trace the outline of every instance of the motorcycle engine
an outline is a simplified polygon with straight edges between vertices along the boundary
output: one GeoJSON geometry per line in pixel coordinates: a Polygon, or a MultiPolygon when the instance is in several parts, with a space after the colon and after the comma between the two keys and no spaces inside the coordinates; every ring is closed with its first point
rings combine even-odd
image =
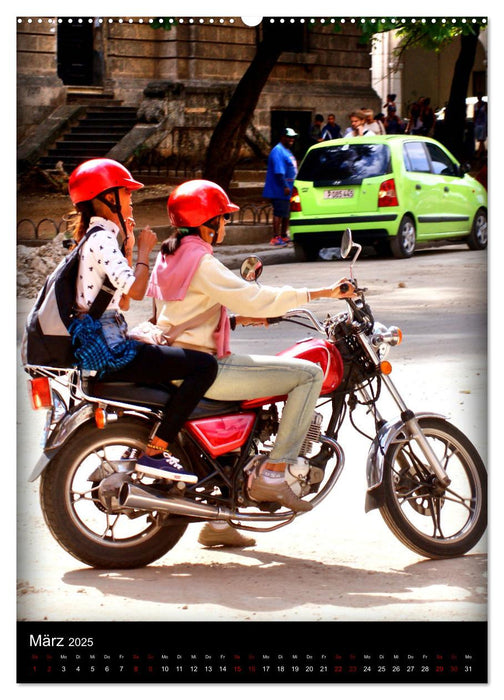
{"type": "Polygon", "coordinates": [[[298,457],[297,464],[295,465],[288,465],[285,474],[285,479],[287,483],[296,496],[301,497],[308,495],[310,493],[311,483],[309,480],[310,470],[310,466],[307,460],[303,457],[298,457]]]}

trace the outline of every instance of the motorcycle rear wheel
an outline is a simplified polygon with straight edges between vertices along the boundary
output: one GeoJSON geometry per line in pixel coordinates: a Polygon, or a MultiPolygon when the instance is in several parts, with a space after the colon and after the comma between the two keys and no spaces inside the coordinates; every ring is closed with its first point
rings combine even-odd
{"type": "Polygon", "coordinates": [[[425,435],[451,480],[447,489],[437,486],[425,466],[426,460],[415,441],[395,442],[388,448],[383,483],[383,502],[380,511],[388,527],[401,542],[418,554],[432,559],[456,557],[463,555],[475,546],[485,532],[487,521],[487,477],[485,468],[475,448],[466,436],[455,427],[443,419],[433,418],[422,418],[419,422],[425,435]]]}
{"type": "Polygon", "coordinates": [[[52,534],[60,545],[75,558],[93,567],[105,569],[116,568],[122,569],[143,567],[161,557],[175,546],[185,532],[187,525],[182,524],[161,526],[155,518],[147,514],[132,518],[125,514],[109,512],[97,498],[98,480],[88,478],[105,465],[121,460],[121,456],[130,448],[144,449],[151,429],[145,422],[126,417],[99,430],[94,423],[85,424],[60,451],[42,474],[40,493],[41,508],[46,522],[52,534]]]}

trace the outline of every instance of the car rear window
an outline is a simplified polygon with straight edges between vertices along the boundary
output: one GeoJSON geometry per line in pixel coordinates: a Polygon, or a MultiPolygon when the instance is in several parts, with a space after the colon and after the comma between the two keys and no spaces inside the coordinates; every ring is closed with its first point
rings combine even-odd
{"type": "Polygon", "coordinates": [[[297,180],[310,181],[316,186],[360,184],[363,179],[383,175],[390,172],[390,148],[384,144],[378,144],[353,143],[323,148],[315,148],[307,154],[300,167],[297,180]]]}

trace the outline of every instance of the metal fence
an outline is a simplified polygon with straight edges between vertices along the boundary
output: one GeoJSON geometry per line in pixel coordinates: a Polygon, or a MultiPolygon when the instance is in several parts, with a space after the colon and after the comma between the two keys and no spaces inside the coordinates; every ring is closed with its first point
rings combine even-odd
{"type": "Polygon", "coordinates": [[[17,221],[17,238],[27,240],[34,238],[35,240],[50,239],[59,233],[67,231],[68,223],[66,220],[62,219],[58,222],[50,218],[44,218],[36,222],[27,218],[17,221]]]}
{"type": "MultiPolygon", "coordinates": [[[[17,221],[17,240],[50,240],[58,234],[68,230],[68,221],[64,219],[57,221],[50,218],[44,218],[36,222],[31,219],[25,218],[17,221]]],[[[261,225],[270,224],[272,215],[272,208],[270,204],[258,205],[246,204],[241,207],[239,211],[231,215],[229,225],[261,225]]]]}

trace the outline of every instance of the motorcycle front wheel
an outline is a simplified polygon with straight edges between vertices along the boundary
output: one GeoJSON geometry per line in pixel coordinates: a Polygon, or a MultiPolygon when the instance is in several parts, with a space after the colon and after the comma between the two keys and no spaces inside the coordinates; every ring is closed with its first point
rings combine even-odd
{"type": "Polygon", "coordinates": [[[487,477],[485,468],[475,448],[464,434],[444,419],[432,418],[423,418],[418,421],[423,432],[451,481],[447,488],[440,487],[427,467],[426,459],[415,440],[397,440],[387,449],[383,485],[383,501],[380,511],[388,527],[401,542],[420,555],[431,558],[449,558],[463,555],[475,546],[485,532],[487,521],[487,477]]]}
{"type": "Polygon", "coordinates": [[[135,568],[142,567],[158,559],[174,547],[186,530],[186,524],[164,524],[153,514],[105,507],[98,497],[100,480],[123,464],[131,449],[144,450],[152,426],[131,418],[123,418],[116,422],[107,424],[104,429],[98,430],[94,422],[83,426],[68,443],[64,445],[42,474],[40,493],[41,506],[46,523],[58,543],[75,558],[95,568],[135,568]]]}

